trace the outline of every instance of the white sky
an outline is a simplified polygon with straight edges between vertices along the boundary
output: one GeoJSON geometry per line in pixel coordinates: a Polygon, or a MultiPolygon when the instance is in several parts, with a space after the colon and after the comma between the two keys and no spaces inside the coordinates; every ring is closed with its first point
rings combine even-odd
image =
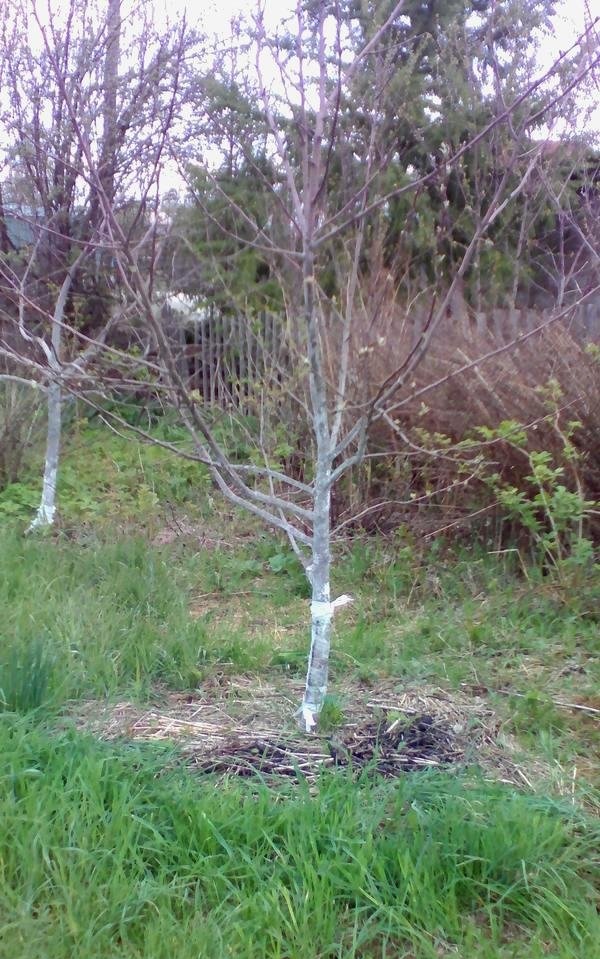
{"type": "MultiPolygon", "coordinates": [[[[230,33],[231,19],[240,14],[251,14],[260,3],[264,8],[267,27],[274,25],[295,7],[295,0],[143,0],[154,6],[157,21],[177,18],[185,9],[189,24],[197,24],[202,31],[226,39],[230,33]]],[[[558,0],[559,13],[553,18],[553,32],[544,38],[539,51],[540,72],[549,67],[560,53],[569,48],[584,29],[586,24],[600,16],[600,0],[558,0]]],[[[600,143],[600,79],[595,87],[593,83],[588,84],[587,96],[592,112],[588,120],[589,128],[580,132],[593,133],[600,143]]],[[[36,0],[42,17],[47,3],[60,10],[62,0],[36,0]]],[[[175,187],[179,184],[179,176],[165,171],[163,186],[168,189],[172,179],[175,187]]],[[[594,54],[600,46],[600,23],[591,39],[594,54]]],[[[539,131],[555,139],[562,134],[558,125],[553,131],[539,131]]]]}
{"type": "MultiPolygon", "coordinates": [[[[554,18],[555,32],[555,45],[548,42],[549,51],[555,46],[556,51],[569,45],[583,30],[586,18],[593,19],[600,14],[600,0],[563,0],[559,3],[560,13],[554,18]]],[[[253,0],[175,0],[176,4],[187,9],[190,20],[202,19],[208,28],[218,33],[227,30],[228,21],[237,14],[250,11],[254,5],[253,0]]],[[[292,0],[263,0],[266,12],[277,18],[282,11],[293,6],[292,0]]]]}
{"type": "MultiPolygon", "coordinates": [[[[558,0],[558,12],[552,20],[552,32],[542,39],[539,54],[540,70],[550,67],[559,54],[569,48],[584,31],[586,24],[600,16],[600,0],[558,0]]],[[[185,9],[190,22],[198,22],[210,33],[227,36],[231,19],[241,13],[249,13],[257,6],[257,0],[162,0],[171,8],[185,9]]],[[[295,6],[294,0],[260,0],[264,4],[266,21],[276,22],[286,12],[295,6]]],[[[590,121],[591,128],[600,136],[600,82],[591,92],[593,112],[590,121]]],[[[589,41],[595,47],[600,47],[600,23],[589,41]]]]}
{"type": "MultiPolygon", "coordinates": [[[[153,6],[158,20],[173,20],[185,10],[189,24],[196,24],[206,33],[225,38],[230,34],[231,21],[236,15],[252,13],[259,5],[264,7],[266,24],[274,26],[287,13],[294,9],[296,0],[144,0],[153,6]]],[[[551,32],[544,37],[540,45],[539,56],[540,72],[551,66],[558,55],[570,47],[591,21],[600,16],[600,0],[557,0],[558,12],[553,19],[551,32]]],[[[600,79],[595,86],[589,83],[587,96],[594,111],[589,126],[600,139],[600,79]]],[[[34,0],[42,17],[46,3],[58,10],[61,6],[61,0],[34,0]]],[[[598,24],[589,39],[594,53],[600,47],[600,24],[598,24]]]]}

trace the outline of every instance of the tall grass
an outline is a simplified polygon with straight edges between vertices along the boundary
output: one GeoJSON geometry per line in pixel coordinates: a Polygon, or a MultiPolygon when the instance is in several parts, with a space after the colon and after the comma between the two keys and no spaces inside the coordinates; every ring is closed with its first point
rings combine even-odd
{"type": "Polygon", "coordinates": [[[217,661],[237,639],[235,630],[189,616],[190,591],[202,565],[198,558],[189,561],[183,556],[151,549],[142,539],[127,539],[112,543],[93,542],[86,546],[65,541],[30,540],[4,532],[0,546],[0,618],[4,656],[0,653],[0,689],[5,677],[12,689],[26,673],[42,678],[35,651],[43,649],[45,666],[52,659],[55,668],[45,670],[46,684],[38,693],[58,703],[78,696],[111,694],[128,687],[144,693],[152,682],[164,681],[177,688],[196,685],[206,664],[217,661]]]}
{"type": "MultiPolygon", "coordinates": [[[[0,545],[0,708],[22,711],[85,696],[146,695],[157,682],[176,688],[195,688],[212,668],[257,672],[270,667],[273,676],[301,675],[306,668],[308,615],[303,574],[277,543],[264,535],[230,550],[171,546],[156,548],[138,537],[107,543],[91,536],[83,542],[28,539],[3,530],[0,545]]],[[[371,544],[350,550],[335,566],[335,589],[354,594],[357,603],[337,622],[332,657],[332,688],[349,673],[375,679],[383,674],[404,681],[487,684],[493,689],[514,685],[520,693],[536,687],[555,698],[594,697],[599,680],[597,610],[584,613],[538,584],[530,588],[505,562],[473,552],[452,560],[409,551],[403,546],[371,544]]],[[[527,721],[520,706],[519,725],[527,721]]]]}
{"type": "Polygon", "coordinates": [[[173,765],[172,756],[161,750],[134,747],[114,749],[70,732],[50,738],[43,730],[5,717],[0,723],[2,790],[0,794],[0,956],[46,959],[129,957],[200,959],[232,955],[239,959],[312,959],[319,957],[411,956],[432,959],[453,946],[461,956],[592,957],[600,936],[591,878],[598,865],[598,824],[565,807],[477,781],[418,774],[392,784],[370,781],[352,783],[343,775],[324,775],[314,796],[307,787],[275,794],[265,786],[198,778],[173,765]]]}
{"type": "Polygon", "coordinates": [[[48,704],[49,690],[54,664],[43,642],[33,640],[30,645],[20,648],[13,646],[8,642],[4,642],[0,651],[0,712],[30,713],[43,707],[48,704]]]}

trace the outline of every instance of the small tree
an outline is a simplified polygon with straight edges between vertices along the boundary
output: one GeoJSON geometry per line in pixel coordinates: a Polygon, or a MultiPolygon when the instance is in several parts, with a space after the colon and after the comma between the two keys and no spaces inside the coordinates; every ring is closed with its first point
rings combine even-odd
{"type": "MultiPolygon", "coordinates": [[[[69,5],[44,10],[32,0],[7,0],[0,49],[0,74],[4,96],[0,117],[0,128],[7,157],[4,195],[10,194],[12,218],[21,225],[22,243],[6,248],[0,258],[0,320],[3,326],[0,350],[16,370],[30,369],[35,382],[47,386],[47,439],[41,503],[31,529],[52,525],[54,518],[65,384],[81,381],[90,362],[97,357],[110,329],[127,321],[129,309],[120,294],[113,255],[107,235],[103,202],[119,220],[129,245],[141,248],[155,236],[158,182],[165,149],[165,135],[181,102],[180,69],[191,44],[184,24],[158,35],[144,11],[123,23],[120,0],[70,0],[69,5]],[[83,142],[94,167],[88,168],[83,142]]],[[[0,217],[6,225],[6,199],[0,217]]]]}
{"type": "MultiPolygon", "coordinates": [[[[311,643],[306,685],[300,712],[306,731],[314,728],[326,694],[332,626],[335,611],[348,597],[331,598],[331,535],[332,493],[337,483],[362,459],[373,425],[384,420],[393,425],[394,409],[411,394],[411,377],[425,354],[454,294],[473,263],[481,244],[505,210],[521,196],[535,172],[543,147],[530,141],[525,163],[521,155],[527,131],[550,112],[591,67],[574,62],[565,89],[555,87],[556,64],[487,116],[469,140],[443,152],[426,173],[407,168],[404,176],[390,184],[388,173],[395,154],[389,124],[380,122],[389,106],[386,99],[397,65],[392,55],[395,25],[402,20],[404,4],[377,7],[371,30],[356,50],[354,26],[337,4],[298,2],[290,29],[269,33],[259,9],[248,42],[253,72],[244,94],[253,103],[263,125],[268,165],[259,165],[249,143],[238,144],[246,165],[254,170],[260,190],[270,197],[271,216],[260,222],[209,163],[202,169],[212,197],[221,197],[228,215],[219,221],[213,204],[201,199],[204,215],[229,239],[265,258],[278,280],[306,393],[294,398],[306,421],[311,437],[302,477],[291,473],[270,456],[261,430],[256,438],[261,459],[238,463],[219,439],[204,404],[186,380],[160,318],[160,308],[137,247],[126,232],[104,182],[87,128],[77,120],[76,105],[58,59],[52,56],[55,81],[75,127],[85,169],[101,207],[108,248],[114,258],[124,292],[154,337],[160,368],[160,384],[190,434],[191,446],[184,453],[207,465],[218,489],[227,499],[285,533],[304,568],[311,587],[311,643]],[[364,275],[377,220],[398,197],[418,197],[500,127],[507,130],[502,169],[489,185],[460,256],[449,272],[440,260],[433,264],[437,290],[429,292],[426,319],[388,377],[372,389],[355,379],[361,367],[355,352],[357,325],[374,319],[365,314],[364,275]],[[360,137],[347,119],[350,109],[360,120],[360,137]]],[[[382,342],[378,348],[393,351],[394,343],[382,342]]]]}

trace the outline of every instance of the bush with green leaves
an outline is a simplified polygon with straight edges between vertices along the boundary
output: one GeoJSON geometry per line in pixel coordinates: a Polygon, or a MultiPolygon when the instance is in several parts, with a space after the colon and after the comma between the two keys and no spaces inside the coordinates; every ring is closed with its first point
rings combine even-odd
{"type": "Polygon", "coordinates": [[[511,421],[504,421],[496,429],[480,428],[477,432],[486,441],[498,441],[511,447],[522,455],[528,467],[519,486],[508,482],[498,470],[487,476],[485,482],[490,487],[507,516],[516,521],[528,533],[532,547],[532,555],[537,565],[561,579],[582,572],[591,571],[594,565],[594,545],[585,534],[586,517],[598,505],[585,497],[578,473],[578,462],[581,456],[573,442],[573,438],[580,425],[577,421],[569,421],[564,428],[556,427],[562,440],[561,463],[550,451],[530,449],[530,436],[522,425],[511,421]]]}

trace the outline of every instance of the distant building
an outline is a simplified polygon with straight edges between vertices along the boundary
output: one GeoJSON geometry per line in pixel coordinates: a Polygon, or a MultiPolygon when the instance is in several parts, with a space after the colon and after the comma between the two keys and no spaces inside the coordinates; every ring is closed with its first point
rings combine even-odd
{"type": "Polygon", "coordinates": [[[41,221],[43,217],[43,211],[26,208],[11,204],[0,205],[0,250],[5,253],[22,250],[34,244],[36,237],[36,227],[41,221]]]}

